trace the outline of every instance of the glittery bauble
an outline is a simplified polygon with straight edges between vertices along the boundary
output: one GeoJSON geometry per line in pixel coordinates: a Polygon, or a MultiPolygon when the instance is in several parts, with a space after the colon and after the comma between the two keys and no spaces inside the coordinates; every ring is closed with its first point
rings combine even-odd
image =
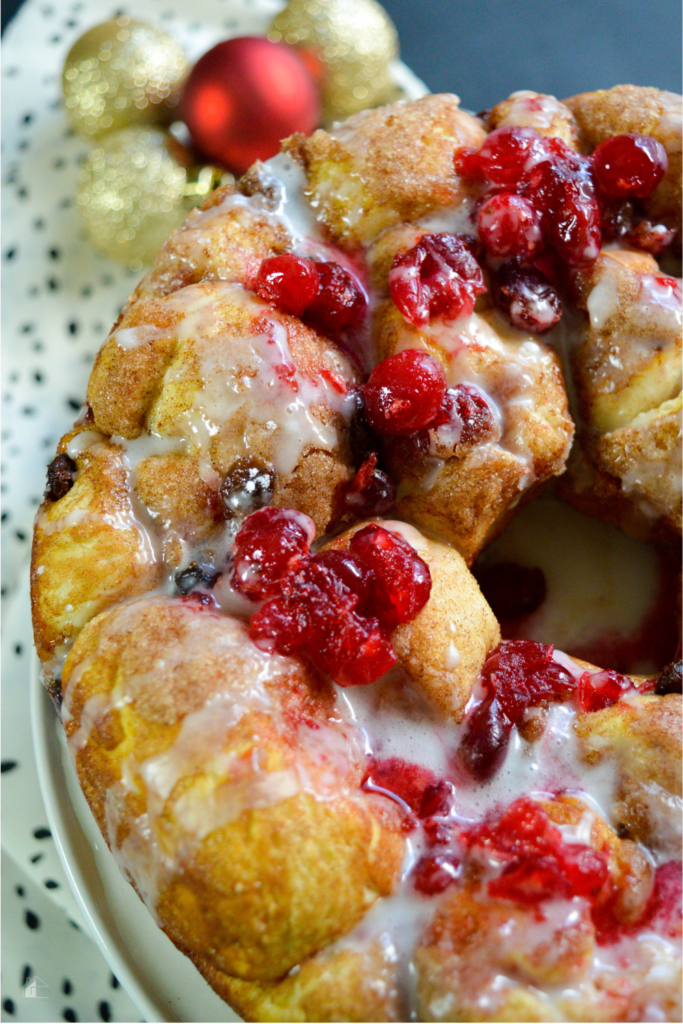
{"type": "Polygon", "coordinates": [[[189,151],[167,132],[149,126],[132,126],[108,135],[86,158],[79,175],[78,202],[85,228],[97,248],[111,257],[138,267],[151,261],[172,230],[180,224],[191,207],[201,200],[221,180],[214,168],[197,169],[189,151]]]}
{"type": "Polygon", "coordinates": [[[379,3],[374,0],[291,0],[275,18],[267,35],[271,40],[284,42],[310,50],[324,63],[322,82],[324,123],[344,118],[360,110],[390,101],[397,97],[397,88],[391,76],[391,62],[398,58],[398,36],[395,26],[379,3]]]}
{"type": "Polygon", "coordinates": [[[99,24],[82,35],[71,48],[65,62],[62,79],[64,103],[72,127],[81,135],[92,138],[135,123],[169,122],[189,66],[182,48],[169,35],[150,25],[122,16],[116,19],[99,24]]]}
{"type": "Polygon", "coordinates": [[[309,134],[320,124],[320,104],[319,91],[303,58],[294,48],[259,37],[238,37],[221,42],[202,56],[190,73],[179,108],[180,116],[188,128],[195,148],[209,159],[216,161],[241,174],[256,160],[266,160],[279,152],[281,140],[296,132],[309,134]]]}

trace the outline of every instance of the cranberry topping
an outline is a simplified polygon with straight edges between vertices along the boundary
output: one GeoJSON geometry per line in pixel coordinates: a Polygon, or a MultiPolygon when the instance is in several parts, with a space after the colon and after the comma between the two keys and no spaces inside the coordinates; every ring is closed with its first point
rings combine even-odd
{"type": "Polygon", "coordinates": [[[682,898],[683,880],[683,864],[679,861],[668,861],[655,869],[653,889],[640,919],[629,924],[622,923],[615,912],[615,898],[602,900],[592,911],[592,916],[596,929],[596,937],[599,945],[610,945],[629,935],[634,935],[645,929],[671,939],[680,939],[683,914],[682,898]]]}
{"type": "Polygon", "coordinates": [[[486,396],[480,389],[473,385],[461,383],[447,390],[439,412],[430,427],[437,429],[443,426],[460,427],[456,445],[461,446],[473,446],[491,438],[496,430],[496,416],[486,396]]]}
{"type": "Polygon", "coordinates": [[[416,890],[428,896],[436,895],[444,891],[458,880],[462,871],[462,865],[460,859],[453,852],[444,852],[439,854],[423,856],[417,863],[413,871],[413,884],[416,890]]]}
{"type": "Polygon", "coordinates": [[[229,519],[242,517],[268,505],[272,501],[275,483],[275,476],[271,467],[259,460],[251,458],[240,458],[233,465],[221,484],[220,495],[224,508],[224,518],[229,519]]]}
{"type": "Polygon", "coordinates": [[[477,220],[480,237],[489,254],[497,258],[517,257],[522,260],[529,260],[539,254],[544,244],[540,218],[528,201],[522,197],[511,193],[499,193],[487,200],[480,208],[477,220]]]}
{"type": "Polygon", "coordinates": [[[65,454],[58,454],[50,463],[47,470],[47,487],[44,497],[50,501],[57,501],[67,494],[74,482],[74,476],[77,471],[77,464],[71,457],[65,454]]]}
{"type": "Polygon", "coordinates": [[[307,310],[319,292],[319,276],[316,264],[313,261],[290,254],[285,254],[266,258],[261,264],[256,281],[256,291],[261,298],[287,313],[300,316],[307,310]]]}
{"type": "Polygon", "coordinates": [[[341,686],[366,685],[385,674],[396,662],[396,656],[390,641],[377,618],[360,615],[355,609],[362,604],[362,582],[350,565],[343,579],[339,573],[339,566],[328,557],[332,552],[312,556],[298,571],[285,578],[281,585],[280,593],[265,604],[251,619],[252,637],[261,645],[282,654],[303,653],[316,667],[329,674],[341,686]]]}
{"type": "Polygon", "coordinates": [[[431,577],[429,567],[406,540],[397,534],[377,525],[369,525],[355,533],[350,543],[350,551],[362,559],[372,570],[376,579],[376,600],[375,611],[385,629],[393,629],[396,625],[412,620],[425,605],[431,592],[431,577]]]}
{"type": "Polygon", "coordinates": [[[310,324],[324,333],[337,333],[354,324],[364,315],[367,305],[367,301],[357,282],[350,273],[338,264],[333,262],[316,263],[319,280],[319,288],[318,293],[306,310],[305,317],[310,324]]]}
{"type": "Polygon", "coordinates": [[[542,333],[553,327],[561,317],[561,305],[558,293],[545,276],[538,270],[529,268],[523,269],[511,262],[500,266],[494,288],[494,298],[496,303],[506,314],[515,327],[535,333],[542,333]]]}
{"type": "Polygon", "coordinates": [[[546,583],[543,571],[537,567],[529,567],[510,562],[504,562],[491,566],[475,567],[473,572],[486,599],[497,618],[508,621],[517,619],[536,611],[546,598],[546,583]]]}
{"type": "Polygon", "coordinates": [[[675,237],[675,231],[661,224],[654,224],[645,218],[641,218],[635,222],[623,237],[627,244],[656,256],[660,254],[671,244],[675,237]]]}
{"type": "Polygon", "coordinates": [[[543,808],[530,798],[524,797],[512,803],[497,821],[477,826],[464,834],[463,840],[470,849],[479,848],[496,859],[506,862],[501,875],[488,883],[488,895],[530,905],[552,898],[580,896],[593,900],[602,892],[608,880],[608,867],[605,855],[584,844],[564,842],[560,829],[553,825],[543,808]]]}
{"type": "Polygon", "coordinates": [[[376,366],[364,388],[366,416],[370,427],[378,433],[392,435],[409,434],[426,426],[434,420],[442,404],[446,389],[445,377],[440,362],[420,349],[407,349],[387,358],[376,366]]]}
{"type": "Polygon", "coordinates": [[[373,453],[363,463],[346,491],[344,498],[344,509],[359,518],[382,515],[389,511],[394,505],[396,498],[396,488],[386,473],[377,467],[377,455],[373,453]]]}
{"type": "Polygon", "coordinates": [[[245,519],[234,541],[234,573],[232,583],[233,588],[252,599],[261,600],[275,593],[282,578],[299,566],[308,555],[309,546],[315,535],[314,523],[307,516],[289,509],[266,507],[253,513],[245,519]]]}
{"type": "Polygon", "coordinates": [[[629,678],[612,670],[606,670],[593,673],[584,672],[579,681],[578,692],[579,704],[584,711],[594,712],[611,706],[619,701],[623,693],[633,689],[633,683],[629,678]]]}
{"type": "Polygon", "coordinates": [[[351,274],[335,262],[319,262],[289,254],[266,258],[260,266],[256,281],[256,291],[262,299],[271,303],[284,312],[303,317],[314,327],[326,333],[336,334],[357,322],[365,312],[367,300],[358,284],[351,274]]]}
{"type": "Polygon", "coordinates": [[[535,130],[527,127],[505,126],[494,130],[489,134],[478,152],[460,151],[456,156],[456,170],[466,178],[487,178],[493,185],[505,187],[516,185],[528,167],[532,166],[544,152],[541,138],[535,130]]]}
{"type": "Polygon", "coordinates": [[[649,196],[663,178],[668,168],[668,157],[663,145],[652,137],[633,134],[623,134],[605,140],[597,147],[592,156],[592,161],[595,177],[602,193],[611,198],[622,198],[632,196],[643,198],[649,196]]]}
{"type": "Polygon", "coordinates": [[[526,710],[541,703],[568,700],[573,694],[577,685],[569,672],[553,660],[553,647],[534,641],[521,640],[502,642],[488,657],[482,670],[482,679],[488,695],[472,712],[460,749],[460,757],[469,771],[480,778],[489,778],[501,764],[512,727],[519,722],[526,710]]]}
{"type": "Polygon", "coordinates": [[[426,792],[436,784],[434,774],[428,769],[418,764],[396,757],[382,759],[372,758],[369,763],[361,787],[369,791],[383,790],[394,796],[414,814],[419,816],[426,792]]]}
{"type": "Polygon", "coordinates": [[[389,285],[392,299],[405,318],[416,326],[426,326],[431,316],[442,315],[450,319],[471,314],[477,296],[486,290],[481,269],[468,244],[468,239],[453,234],[424,234],[416,246],[395,258],[389,274],[389,285]]]}

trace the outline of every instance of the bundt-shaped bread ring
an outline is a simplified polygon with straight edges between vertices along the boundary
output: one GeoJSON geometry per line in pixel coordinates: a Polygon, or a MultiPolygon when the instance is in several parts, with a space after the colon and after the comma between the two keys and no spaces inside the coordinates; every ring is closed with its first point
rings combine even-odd
{"type": "Polygon", "coordinates": [[[117,862],[161,927],[219,995],[249,1021],[607,1021],[680,1019],[681,846],[680,665],[655,681],[576,661],[543,642],[501,639],[501,627],[468,567],[521,506],[554,476],[571,501],[630,530],[670,538],[680,533],[680,286],[673,277],[680,212],[680,149],[675,98],[654,89],[617,88],[565,100],[521,91],[474,118],[449,94],[362,112],[330,130],[286,140],[279,156],[212,194],[170,238],[126,304],[96,359],[82,415],[59,445],[36,522],[31,569],[35,643],[83,791],[117,862]],[[614,138],[632,162],[617,174],[600,146],[614,138]]]}

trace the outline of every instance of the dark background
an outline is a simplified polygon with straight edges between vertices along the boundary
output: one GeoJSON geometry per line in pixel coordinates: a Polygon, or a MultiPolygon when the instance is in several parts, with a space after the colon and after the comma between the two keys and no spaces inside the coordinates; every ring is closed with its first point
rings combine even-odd
{"type": "MultiPolygon", "coordinates": [[[[622,83],[653,85],[676,92],[681,92],[681,0],[472,0],[384,0],[384,6],[398,27],[403,59],[432,91],[457,91],[465,107],[476,110],[491,106],[514,90],[529,88],[561,97],[622,83]]],[[[22,0],[2,0],[3,31],[22,0]]],[[[135,0],[123,0],[120,6],[134,12],[135,0]]],[[[57,7],[61,0],[50,0],[57,7]]]]}

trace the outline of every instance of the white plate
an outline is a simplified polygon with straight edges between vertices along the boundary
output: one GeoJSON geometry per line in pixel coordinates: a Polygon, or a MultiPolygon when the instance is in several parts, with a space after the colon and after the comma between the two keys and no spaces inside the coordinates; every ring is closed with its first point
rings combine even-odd
{"type": "Polygon", "coordinates": [[[35,661],[31,682],[31,716],[39,779],[51,831],[70,885],[92,935],[110,967],[146,1020],[150,1022],[219,1022],[240,1020],[203,980],[190,961],[174,947],[124,878],[101,835],[81,790],[67,751],[64,731],[51,700],[40,683],[38,665],[35,661]]]}

